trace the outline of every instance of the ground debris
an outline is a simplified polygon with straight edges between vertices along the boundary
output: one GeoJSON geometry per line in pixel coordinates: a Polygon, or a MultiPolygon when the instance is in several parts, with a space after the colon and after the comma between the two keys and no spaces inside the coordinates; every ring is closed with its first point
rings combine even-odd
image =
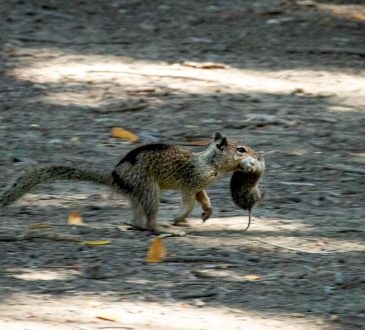
{"type": "Polygon", "coordinates": [[[200,298],[211,297],[216,296],[218,292],[215,290],[201,290],[203,291],[188,292],[190,293],[183,292],[185,293],[179,292],[175,292],[172,296],[176,299],[191,299],[200,298]]]}

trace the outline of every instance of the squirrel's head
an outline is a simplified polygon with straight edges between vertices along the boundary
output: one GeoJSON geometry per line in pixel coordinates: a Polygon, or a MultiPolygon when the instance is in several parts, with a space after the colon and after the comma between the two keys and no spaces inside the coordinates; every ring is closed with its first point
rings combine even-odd
{"type": "Polygon", "coordinates": [[[245,159],[249,157],[258,159],[259,157],[255,151],[248,146],[242,143],[232,140],[228,139],[220,133],[216,132],[213,137],[213,142],[210,148],[214,150],[214,160],[220,171],[224,172],[228,172],[233,171],[242,170],[241,164],[245,159]]]}

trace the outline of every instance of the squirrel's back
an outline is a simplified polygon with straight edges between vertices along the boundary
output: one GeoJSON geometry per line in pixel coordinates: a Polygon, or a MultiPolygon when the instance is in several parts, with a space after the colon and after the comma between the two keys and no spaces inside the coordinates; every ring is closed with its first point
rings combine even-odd
{"type": "Polygon", "coordinates": [[[166,144],[150,144],[135,149],[129,152],[119,163],[113,171],[114,182],[118,184],[118,179],[123,178],[124,181],[133,181],[151,178],[162,189],[173,189],[190,188],[195,189],[200,187],[204,187],[214,179],[216,175],[214,167],[206,162],[204,158],[199,157],[198,154],[194,154],[191,150],[179,146],[166,144]]]}

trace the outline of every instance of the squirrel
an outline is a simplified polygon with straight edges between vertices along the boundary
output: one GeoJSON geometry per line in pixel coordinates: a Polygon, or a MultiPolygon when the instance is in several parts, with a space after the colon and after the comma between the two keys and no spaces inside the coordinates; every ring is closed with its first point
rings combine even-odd
{"type": "Polygon", "coordinates": [[[110,186],[129,197],[134,215],[132,226],[138,228],[155,232],[162,232],[156,222],[159,206],[161,189],[173,189],[181,192],[183,205],[180,214],[174,219],[174,225],[181,224],[191,212],[196,200],[204,210],[201,217],[204,222],[212,216],[212,206],[208,195],[205,189],[217,179],[221,173],[238,171],[245,164],[244,160],[255,158],[256,152],[248,146],[227,138],[217,131],[213,137],[213,141],[204,151],[197,153],[183,147],[171,144],[149,144],[138,147],[132,150],[121,159],[110,175],[91,171],[87,171],[67,166],[53,166],[38,168],[20,177],[0,195],[0,206],[9,205],[40,183],[51,182],[58,180],[89,181],[110,186]]]}
{"type": "Polygon", "coordinates": [[[245,210],[249,210],[249,218],[247,226],[244,230],[245,232],[249,229],[251,221],[251,212],[253,207],[261,200],[262,196],[258,186],[259,181],[264,173],[265,169],[264,152],[259,152],[254,156],[250,156],[246,158],[241,161],[241,170],[233,172],[230,182],[230,189],[232,198],[235,204],[239,207],[245,210]]]}

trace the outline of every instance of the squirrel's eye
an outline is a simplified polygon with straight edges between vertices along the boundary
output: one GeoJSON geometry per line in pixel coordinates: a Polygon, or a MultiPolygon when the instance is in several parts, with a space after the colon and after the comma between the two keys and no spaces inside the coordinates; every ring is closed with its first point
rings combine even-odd
{"type": "Polygon", "coordinates": [[[246,153],[246,151],[247,151],[245,147],[238,147],[237,150],[239,153],[246,153]]]}

